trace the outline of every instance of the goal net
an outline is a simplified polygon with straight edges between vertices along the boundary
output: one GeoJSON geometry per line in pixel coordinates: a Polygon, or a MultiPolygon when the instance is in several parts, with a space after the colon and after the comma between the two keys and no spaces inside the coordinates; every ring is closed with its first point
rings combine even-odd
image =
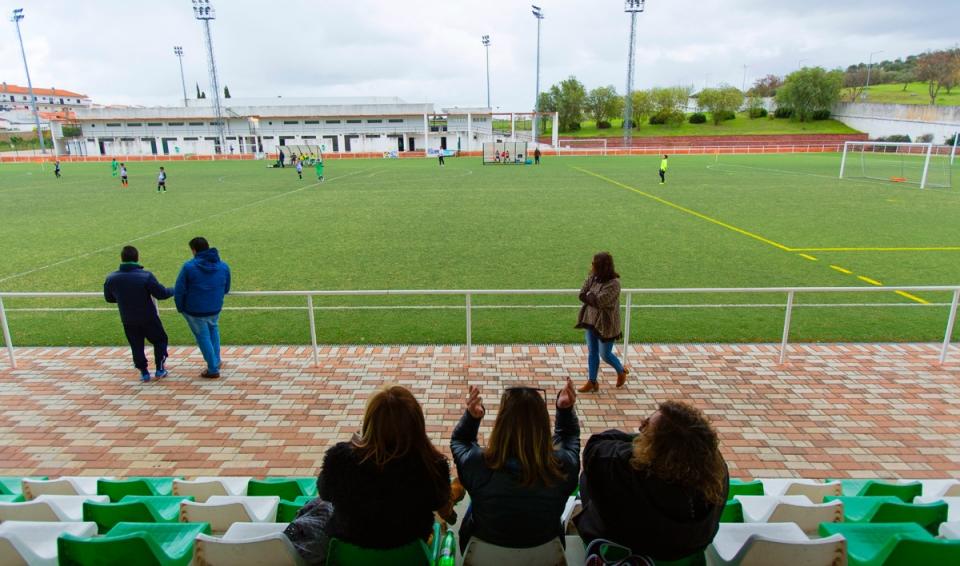
{"type": "Polygon", "coordinates": [[[845,142],[841,165],[840,178],[862,178],[897,182],[916,185],[920,188],[952,188],[952,168],[950,162],[950,148],[927,143],[865,142],[845,142]]]}
{"type": "Polygon", "coordinates": [[[528,158],[527,142],[485,142],[483,145],[483,152],[482,161],[484,165],[489,164],[524,164],[528,158]]]}
{"type": "Polygon", "coordinates": [[[594,152],[600,155],[607,155],[608,138],[587,138],[569,139],[559,138],[558,145],[561,150],[582,150],[594,152]]]}

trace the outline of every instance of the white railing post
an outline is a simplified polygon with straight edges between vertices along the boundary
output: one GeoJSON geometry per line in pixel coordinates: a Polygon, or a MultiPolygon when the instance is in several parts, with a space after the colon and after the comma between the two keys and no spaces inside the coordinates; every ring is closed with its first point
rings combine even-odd
{"type": "Polygon", "coordinates": [[[626,366],[629,356],[630,335],[631,327],[632,297],[632,293],[626,293],[626,308],[624,328],[623,360],[623,365],[626,366]]]}
{"type": "Polygon", "coordinates": [[[954,291],[949,314],[943,343],[940,358],[940,364],[942,364],[946,361],[952,338],[958,307],[958,303],[960,303],[960,288],[954,291]]]}
{"type": "Polygon", "coordinates": [[[466,293],[465,296],[466,328],[466,365],[470,367],[472,359],[472,318],[471,297],[471,293],[466,293]]]}
{"type": "Polygon", "coordinates": [[[4,307],[2,297],[0,297],[0,325],[2,325],[2,331],[11,367],[15,369],[16,367],[16,361],[9,326],[4,307]]]}
{"type": "Polygon", "coordinates": [[[308,315],[310,327],[311,342],[313,350],[313,359],[314,367],[319,367],[319,355],[316,329],[313,296],[308,294],[307,297],[307,301],[308,315]]]}
{"type": "Polygon", "coordinates": [[[789,291],[787,295],[787,300],[784,323],[779,360],[780,365],[784,363],[786,356],[786,351],[788,344],[794,298],[794,291],[789,291]]]}

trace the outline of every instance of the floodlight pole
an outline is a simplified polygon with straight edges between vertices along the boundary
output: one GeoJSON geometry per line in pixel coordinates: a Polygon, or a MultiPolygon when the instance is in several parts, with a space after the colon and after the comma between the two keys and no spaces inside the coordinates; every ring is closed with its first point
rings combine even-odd
{"type": "Polygon", "coordinates": [[[490,77],[489,54],[489,48],[491,44],[490,37],[489,35],[482,35],[482,44],[484,45],[486,52],[486,65],[487,99],[487,109],[491,108],[490,85],[490,77]]]}
{"type": "Polygon", "coordinates": [[[862,100],[867,100],[870,85],[872,66],[872,60],[873,56],[884,52],[881,49],[880,51],[872,52],[870,54],[868,62],[868,73],[867,75],[865,89],[862,96],[862,100]]]}
{"type": "Polygon", "coordinates": [[[958,140],[960,140],[960,130],[954,134],[953,146],[951,151],[951,155],[950,164],[953,166],[958,146],[958,140]]]}
{"type": "Polygon", "coordinates": [[[187,93],[185,85],[185,79],[182,60],[183,54],[183,48],[180,46],[174,46],[174,54],[178,57],[180,69],[184,103],[185,108],[188,104],[188,100],[187,93]]]}
{"type": "Polygon", "coordinates": [[[749,66],[745,64],[743,66],[743,76],[741,92],[745,93],[746,91],[745,85],[746,85],[747,70],[749,66]]]}
{"type": "Polygon", "coordinates": [[[226,146],[225,133],[225,123],[221,103],[220,92],[211,34],[210,21],[216,19],[215,9],[211,6],[211,0],[192,0],[195,19],[203,23],[204,34],[207,51],[208,67],[213,98],[213,108],[217,126],[220,151],[223,152],[226,146]]]}
{"type": "Polygon", "coordinates": [[[628,43],[628,56],[627,75],[625,92],[623,133],[624,147],[629,148],[632,146],[632,131],[633,127],[632,118],[632,93],[634,77],[635,65],[636,25],[638,13],[643,12],[645,5],[645,0],[625,0],[624,11],[630,14],[630,31],[628,43]]]}
{"type": "Polygon", "coordinates": [[[537,20],[537,38],[536,61],[536,89],[534,109],[534,114],[532,122],[533,128],[533,143],[537,145],[539,136],[538,123],[540,85],[540,56],[541,34],[541,22],[544,17],[543,11],[539,6],[531,5],[532,9],[532,13],[537,20]]]}
{"type": "Polygon", "coordinates": [[[28,85],[28,91],[37,129],[40,150],[42,154],[46,153],[45,144],[38,111],[37,99],[34,93],[20,28],[20,22],[24,17],[22,8],[13,9],[12,22],[15,24],[28,85]]]}

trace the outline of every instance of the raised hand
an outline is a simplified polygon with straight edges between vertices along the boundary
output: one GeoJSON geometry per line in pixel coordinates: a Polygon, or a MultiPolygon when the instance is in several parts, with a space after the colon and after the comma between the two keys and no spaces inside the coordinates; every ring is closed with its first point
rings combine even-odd
{"type": "Polygon", "coordinates": [[[569,377],[564,387],[560,392],[557,399],[557,408],[564,409],[573,407],[576,400],[576,391],[572,381],[569,377]]]}
{"type": "Polygon", "coordinates": [[[466,403],[466,409],[474,419],[482,419],[485,414],[485,409],[483,405],[479,387],[471,385],[469,388],[468,397],[466,403]]]}

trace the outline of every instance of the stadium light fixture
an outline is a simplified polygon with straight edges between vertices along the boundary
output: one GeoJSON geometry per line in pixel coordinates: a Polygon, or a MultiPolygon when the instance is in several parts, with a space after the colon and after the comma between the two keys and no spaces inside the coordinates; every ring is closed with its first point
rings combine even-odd
{"type": "Polygon", "coordinates": [[[40,121],[36,97],[33,89],[20,28],[20,21],[24,19],[24,12],[22,8],[13,9],[11,21],[15,24],[27,80],[29,96],[35,120],[40,149],[42,154],[46,152],[44,139],[40,121]]]}
{"type": "Polygon", "coordinates": [[[486,52],[486,68],[487,90],[487,108],[491,108],[490,85],[490,78],[489,55],[489,48],[491,44],[490,37],[489,35],[482,35],[482,44],[484,45],[486,52]]]}
{"type": "Polygon", "coordinates": [[[870,84],[872,66],[872,62],[873,56],[884,52],[880,49],[879,51],[871,52],[869,57],[868,66],[868,71],[865,88],[862,97],[863,100],[867,100],[870,84]]]}
{"type": "Polygon", "coordinates": [[[538,140],[538,119],[539,105],[540,83],[540,56],[541,34],[541,23],[544,18],[544,14],[540,6],[531,5],[533,15],[537,20],[537,38],[536,61],[536,89],[533,122],[533,143],[536,144],[538,140]]]}
{"type": "Polygon", "coordinates": [[[174,50],[175,56],[177,56],[179,60],[181,78],[183,94],[184,106],[187,107],[188,105],[188,100],[187,93],[185,85],[185,78],[183,68],[183,64],[182,60],[183,56],[183,50],[182,46],[174,46],[174,50]]]}
{"type": "Polygon", "coordinates": [[[632,144],[632,95],[635,67],[636,26],[637,18],[637,14],[643,12],[645,8],[645,0],[625,0],[624,11],[630,15],[630,31],[628,43],[628,53],[627,80],[625,92],[623,132],[624,140],[624,146],[629,148],[632,144]]]}
{"type": "Polygon", "coordinates": [[[216,19],[216,12],[212,5],[211,0],[192,0],[194,18],[203,23],[204,34],[207,52],[208,68],[212,93],[213,108],[217,126],[220,151],[223,152],[226,144],[225,124],[221,102],[221,97],[216,64],[214,54],[210,24],[212,20],[216,19]]]}

